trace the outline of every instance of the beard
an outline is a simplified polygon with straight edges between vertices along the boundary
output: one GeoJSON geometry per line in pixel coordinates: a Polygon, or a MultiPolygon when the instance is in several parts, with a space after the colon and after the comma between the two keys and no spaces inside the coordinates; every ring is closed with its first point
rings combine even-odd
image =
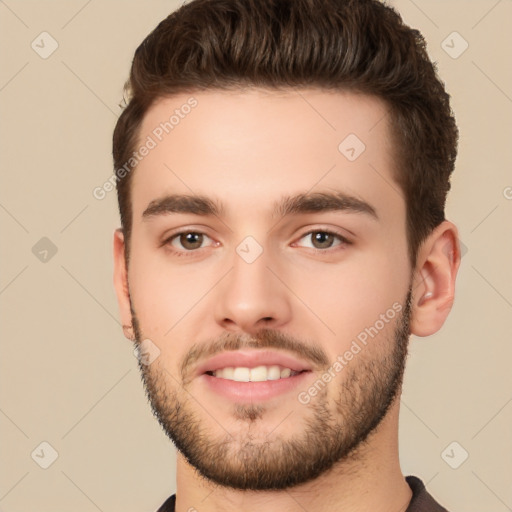
{"type": "MultiPolygon", "coordinates": [[[[154,414],[165,432],[188,462],[201,476],[218,485],[241,490],[280,490],[290,488],[315,479],[338,463],[357,458],[358,452],[386,415],[390,407],[400,395],[407,353],[412,294],[410,288],[402,310],[398,315],[393,335],[371,341],[346,367],[305,406],[307,410],[303,420],[304,427],[299,436],[290,439],[275,433],[271,438],[263,436],[257,430],[266,410],[265,404],[235,404],[232,412],[234,421],[249,423],[249,427],[230,434],[225,428],[223,433],[214,435],[199,416],[209,413],[187,389],[187,370],[200,357],[248,347],[286,349],[316,363],[324,362],[325,369],[329,367],[327,356],[322,349],[306,344],[277,331],[264,329],[251,336],[229,333],[205,345],[202,351],[194,347],[185,356],[181,365],[181,381],[172,375],[156,361],[150,365],[143,364],[139,356],[139,365],[146,392],[154,414]],[[327,393],[330,386],[338,386],[333,398],[327,393]],[[372,342],[381,346],[372,347],[372,342]]],[[[134,332],[138,348],[143,337],[137,318],[132,308],[134,332]]]]}

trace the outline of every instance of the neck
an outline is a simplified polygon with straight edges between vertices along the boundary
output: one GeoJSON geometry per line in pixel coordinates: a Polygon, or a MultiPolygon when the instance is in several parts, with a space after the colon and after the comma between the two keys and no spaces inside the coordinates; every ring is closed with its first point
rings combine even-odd
{"type": "Polygon", "coordinates": [[[399,466],[398,449],[398,422],[399,400],[396,400],[384,419],[366,441],[346,459],[342,461],[316,479],[290,489],[266,491],[244,491],[219,486],[201,477],[191,465],[178,453],[177,476],[176,511],[227,512],[254,512],[264,510],[268,512],[294,512],[298,510],[306,510],[310,512],[360,512],[370,510],[377,512],[404,512],[409,504],[412,494],[399,466]]]}

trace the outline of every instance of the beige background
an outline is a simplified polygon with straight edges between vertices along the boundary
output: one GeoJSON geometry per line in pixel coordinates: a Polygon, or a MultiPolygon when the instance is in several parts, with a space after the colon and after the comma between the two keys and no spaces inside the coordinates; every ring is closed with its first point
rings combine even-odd
{"type": "MultiPolygon", "coordinates": [[[[114,511],[152,511],[175,489],[175,451],[154,419],[146,402],[131,344],[123,338],[112,283],[111,235],[118,223],[115,193],[96,201],[91,192],[108,178],[111,171],[111,133],[120,110],[118,105],[135,47],[156,24],[182,2],[171,1],[81,0],[54,1],[0,0],[1,65],[0,82],[2,186],[0,190],[1,254],[0,295],[2,322],[0,417],[1,450],[0,509],[5,512],[114,511]],[[30,45],[46,30],[60,46],[45,60],[30,45]],[[38,446],[46,440],[59,454],[48,470],[36,464],[50,461],[50,449],[38,446]],[[45,241],[31,250],[43,236],[49,238],[58,250],[53,256],[45,241]]],[[[407,23],[421,30],[451,94],[461,133],[460,151],[447,216],[458,224],[465,248],[454,310],[442,332],[428,339],[412,339],[402,407],[400,439],[403,472],[423,477],[431,493],[451,511],[496,512],[512,511],[512,425],[511,330],[512,306],[511,233],[512,193],[511,154],[512,75],[510,64],[512,4],[510,0],[449,1],[399,0],[394,2],[407,23]],[[463,49],[464,40],[450,34],[456,30],[470,46],[457,58],[450,57],[441,44],[453,55],[463,49]],[[470,456],[457,470],[449,467],[461,462],[465,449],[470,456]],[[441,455],[454,440],[458,445],[441,455]]]]}

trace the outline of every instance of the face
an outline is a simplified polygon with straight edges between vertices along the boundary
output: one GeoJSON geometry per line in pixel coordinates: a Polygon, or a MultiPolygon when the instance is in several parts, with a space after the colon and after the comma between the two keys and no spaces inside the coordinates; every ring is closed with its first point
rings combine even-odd
{"type": "Polygon", "coordinates": [[[393,177],[395,168],[385,105],[375,98],[349,93],[309,90],[281,92],[252,89],[241,92],[210,91],[160,100],[145,116],[139,139],[140,146],[151,139],[155,144],[137,166],[132,183],[133,222],[127,284],[137,344],[158,357],[140,362],[146,389],[157,418],[186,459],[206,477],[218,484],[241,489],[280,489],[308,481],[355,453],[360,445],[378,427],[400,389],[409,332],[411,270],[407,253],[405,199],[393,177]],[[168,134],[161,127],[178,110],[174,120],[168,134]]]}

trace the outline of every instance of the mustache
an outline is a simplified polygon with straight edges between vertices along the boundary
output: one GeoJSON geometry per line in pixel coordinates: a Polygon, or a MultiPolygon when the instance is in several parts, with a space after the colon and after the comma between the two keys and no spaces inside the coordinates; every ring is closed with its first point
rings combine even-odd
{"type": "Polygon", "coordinates": [[[328,366],[329,360],[323,349],[311,341],[300,340],[290,335],[271,329],[262,329],[253,334],[239,333],[223,333],[217,338],[198,344],[194,344],[187,353],[184,358],[181,365],[180,370],[182,382],[186,382],[191,369],[198,361],[210,358],[225,351],[229,351],[240,350],[246,348],[270,348],[284,350],[296,355],[300,358],[311,362],[313,366],[324,367],[328,366]]]}

